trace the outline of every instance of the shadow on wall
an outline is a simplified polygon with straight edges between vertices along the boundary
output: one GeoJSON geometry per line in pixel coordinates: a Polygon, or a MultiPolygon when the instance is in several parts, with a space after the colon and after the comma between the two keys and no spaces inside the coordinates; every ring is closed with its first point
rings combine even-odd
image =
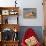
{"type": "Polygon", "coordinates": [[[41,26],[21,26],[20,28],[19,37],[20,43],[22,39],[24,35],[24,34],[28,28],[31,28],[35,31],[40,42],[43,43],[43,31],[41,26]]]}

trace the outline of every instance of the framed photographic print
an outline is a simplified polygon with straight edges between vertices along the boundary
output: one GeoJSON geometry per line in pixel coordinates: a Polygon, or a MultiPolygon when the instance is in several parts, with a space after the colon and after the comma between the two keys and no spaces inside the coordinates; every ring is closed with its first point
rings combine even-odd
{"type": "Polygon", "coordinates": [[[2,21],[3,24],[8,24],[8,17],[10,16],[3,16],[2,21]]]}
{"type": "Polygon", "coordinates": [[[1,40],[1,31],[0,33],[0,42],[1,40]]]}
{"type": "Polygon", "coordinates": [[[23,17],[26,18],[36,18],[37,14],[37,9],[35,8],[23,8],[23,17]]]}
{"type": "Polygon", "coordinates": [[[18,12],[17,11],[13,9],[14,10],[10,10],[9,13],[11,15],[16,15],[18,12]]]}
{"type": "Polygon", "coordinates": [[[17,16],[16,14],[16,16],[12,15],[14,16],[9,16],[8,19],[8,24],[17,24],[18,23],[17,16]]]}
{"type": "Polygon", "coordinates": [[[10,15],[14,15],[14,12],[12,11],[10,11],[10,15]]]}
{"type": "Polygon", "coordinates": [[[0,16],[0,25],[1,23],[1,14],[0,16]]]}
{"type": "Polygon", "coordinates": [[[2,15],[9,15],[9,10],[2,10],[2,15]]]}

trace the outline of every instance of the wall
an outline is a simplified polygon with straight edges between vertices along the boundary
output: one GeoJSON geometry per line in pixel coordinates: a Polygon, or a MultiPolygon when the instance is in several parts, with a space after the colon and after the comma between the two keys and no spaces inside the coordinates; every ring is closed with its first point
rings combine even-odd
{"type": "Polygon", "coordinates": [[[29,1],[25,0],[24,2],[23,0],[23,8],[37,8],[37,18],[33,19],[24,19],[23,16],[23,9],[22,12],[20,15],[20,19],[21,21],[20,22],[22,26],[43,26],[44,22],[43,24],[43,16],[44,18],[43,13],[43,9],[42,11],[43,7],[42,4],[42,0],[27,0],[29,1]],[[22,15],[21,16],[21,14],[22,14],[22,15]]]}
{"type": "MultiPolygon", "coordinates": [[[[19,18],[19,22],[20,26],[43,26],[44,22],[43,24],[43,19],[44,15],[43,17],[43,11],[42,0],[23,0],[25,1],[21,0],[22,1],[18,0],[17,1],[18,4],[16,5],[20,7],[19,11],[20,9],[19,13],[20,11],[19,18]],[[23,8],[37,8],[37,18],[33,19],[29,18],[31,19],[24,19],[23,16],[23,8]]],[[[6,0],[0,0],[0,6],[2,7],[6,6],[4,7],[8,7],[12,6],[10,7],[14,6],[15,6],[15,5],[14,1],[16,0],[9,0],[10,1],[6,0]]]]}

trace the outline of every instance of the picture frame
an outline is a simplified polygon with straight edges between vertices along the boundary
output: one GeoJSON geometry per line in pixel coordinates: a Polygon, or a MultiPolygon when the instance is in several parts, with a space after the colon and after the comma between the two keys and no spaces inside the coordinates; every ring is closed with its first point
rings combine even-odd
{"type": "Polygon", "coordinates": [[[8,19],[8,24],[18,24],[18,16],[17,15],[13,16],[15,15],[11,16],[9,16],[8,19]],[[14,20],[15,20],[15,21],[14,22],[14,20]]]}
{"type": "Polygon", "coordinates": [[[18,12],[14,10],[10,10],[9,13],[11,15],[16,15],[18,12]]]}
{"type": "Polygon", "coordinates": [[[25,18],[29,18],[27,19],[32,18],[36,18],[37,14],[37,9],[35,8],[23,8],[23,17],[25,18]]]}
{"type": "Polygon", "coordinates": [[[1,14],[0,16],[0,25],[1,23],[1,14]]]}
{"type": "Polygon", "coordinates": [[[8,24],[8,17],[10,16],[7,16],[3,15],[2,22],[4,24],[8,24]]]}
{"type": "Polygon", "coordinates": [[[9,10],[2,10],[2,15],[9,15],[9,10]]]}
{"type": "Polygon", "coordinates": [[[0,33],[0,42],[1,40],[1,31],[0,33]]]}

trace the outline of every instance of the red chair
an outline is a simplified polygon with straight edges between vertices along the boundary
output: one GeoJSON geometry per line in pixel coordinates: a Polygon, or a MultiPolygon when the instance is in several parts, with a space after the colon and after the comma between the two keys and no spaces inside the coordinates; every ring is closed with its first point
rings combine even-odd
{"type": "Polygon", "coordinates": [[[41,45],[38,39],[37,39],[37,35],[36,34],[32,28],[31,28],[27,29],[27,31],[25,33],[23,38],[22,39],[21,46],[27,46],[27,43],[26,45],[25,40],[33,36],[36,38],[38,42],[37,43],[35,46],[41,46],[41,45]]]}

